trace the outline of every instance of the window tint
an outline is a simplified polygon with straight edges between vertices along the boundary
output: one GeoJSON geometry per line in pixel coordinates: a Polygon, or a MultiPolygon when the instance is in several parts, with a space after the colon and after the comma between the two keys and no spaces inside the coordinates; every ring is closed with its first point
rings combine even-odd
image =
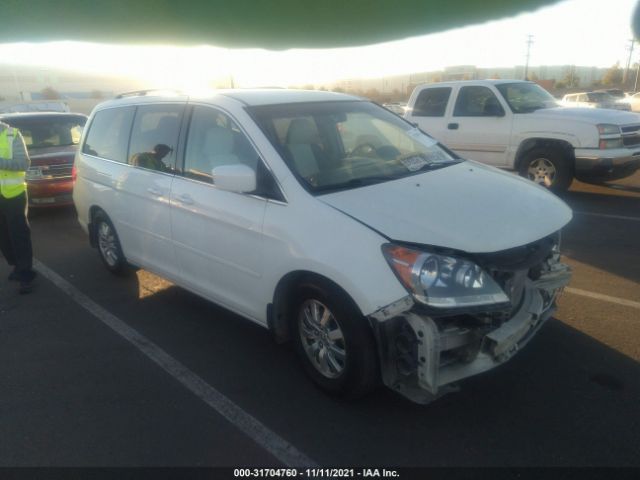
{"type": "Polygon", "coordinates": [[[454,110],[454,116],[490,116],[503,115],[504,111],[498,100],[494,94],[489,88],[482,86],[468,86],[460,88],[454,110]]]}
{"type": "Polygon", "coordinates": [[[441,87],[439,88],[429,88],[420,92],[416,101],[413,111],[413,116],[417,116],[440,117],[444,116],[446,108],[451,92],[451,87],[441,87]]]}
{"type": "Polygon", "coordinates": [[[131,124],[134,112],[134,107],[124,107],[103,110],[96,113],[91,124],[83,149],[83,153],[100,157],[124,163],[126,163],[127,149],[131,124]]]}
{"type": "Polygon", "coordinates": [[[86,121],[86,117],[77,115],[52,115],[50,116],[26,117],[7,120],[6,122],[12,126],[19,129],[29,150],[41,148],[78,145],[83,128],[86,121]]]}
{"type": "Polygon", "coordinates": [[[138,107],[135,117],[129,151],[129,164],[137,167],[169,173],[174,173],[176,162],[176,150],[182,114],[185,106],[177,104],[158,104],[138,107]]]}
{"type": "Polygon", "coordinates": [[[213,184],[212,175],[212,170],[218,166],[244,164],[256,170],[259,157],[249,141],[234,122],[225,114],[210,107],[194,106],[188,134],[185,161],[184,176],[213,184]]]}
{"type": "Polygon", "coordinates": [[[336,102],[317,102],[249,107],[247,109],[303,186],[315,194],[344,189],[349,189],[400,178],[426,171],[446,167],[457,162],[456,158],[452,157],[438,146],[437,142],[384,108],[362,101],[340,101],[336,102]]]}

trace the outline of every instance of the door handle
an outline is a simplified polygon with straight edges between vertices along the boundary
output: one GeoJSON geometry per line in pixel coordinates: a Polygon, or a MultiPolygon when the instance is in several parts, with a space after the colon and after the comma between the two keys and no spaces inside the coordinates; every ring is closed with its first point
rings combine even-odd
{"type": "Polygon", "coordinates": [[[447,126],[448,129],[453,130],[457,130],[459,128],[459,124],[457,123],[449,123],[447,126]]]}
{"type": "Polygon", "coordinates": [[[190,195],[186,194],[176,195],[176,200],[185,205],[193,205],[194,201],[190,195]]]}
{"type": "Polygon", "coordinates": [[[156,188],[150,187],[151,188],[147,188],[147,192],[154,196],[162,196],[162,192],[156,188]]]}

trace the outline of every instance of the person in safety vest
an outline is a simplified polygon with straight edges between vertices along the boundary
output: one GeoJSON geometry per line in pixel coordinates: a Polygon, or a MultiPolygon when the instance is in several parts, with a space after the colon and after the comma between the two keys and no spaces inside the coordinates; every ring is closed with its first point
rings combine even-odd
{"type": "Polygon", "coordinates": [[[9,265],[14,267],[9,276],[9,280],[20,282],[19,292],[23,294],[32,292],[32,283],[36,274],[32,267],[32,248],[30,227],[27,218],[27,191],[25,179],[26,172],[30,165],[30,159],[22,136],[18,130],[0,122],[0,249],[9,265]]]}

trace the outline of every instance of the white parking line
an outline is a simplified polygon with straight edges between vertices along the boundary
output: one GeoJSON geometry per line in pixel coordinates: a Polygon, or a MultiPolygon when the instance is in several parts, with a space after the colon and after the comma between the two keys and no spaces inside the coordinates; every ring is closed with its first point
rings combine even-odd
{"type": "Polygon", "coordinates": [[[582,296],[604,301],[633,308],[640,309],[640,302],[633,301],[616,297],[606,295],[588,291],[571,287],[567,287],[563,290],[568,293],[582,296]]]}
{"type": "Polygon", "coordinates": [[[640,221],[640,217],[627,216],[615,215],[595,213],[579,211],[573,211],[574,214],[593,216],[608,218],[623,220],[636,221],[640,221]]]}
{"type": "Polygon", "coordinates": [[[228,398],[144,336],[121,320],[100,306],[40,261],[34,259],[34,267],[44,276],[81,306],[129,342],[145,355],[226,419],[285,465],[292,467],[317,467],[316,463],[254,417],[235,404],[228,398]]]}

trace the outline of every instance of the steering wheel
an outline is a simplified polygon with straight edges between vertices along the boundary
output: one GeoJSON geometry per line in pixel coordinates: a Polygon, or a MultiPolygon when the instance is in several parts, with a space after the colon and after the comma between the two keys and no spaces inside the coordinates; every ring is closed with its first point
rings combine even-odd
{"type": "Polygon", "coordinates": [[[354,148],[351,152],[349,156],[367,156],[369,157],[376,154],[376,148],[373,144],[369,143],[362,143],[354,148]]]}

